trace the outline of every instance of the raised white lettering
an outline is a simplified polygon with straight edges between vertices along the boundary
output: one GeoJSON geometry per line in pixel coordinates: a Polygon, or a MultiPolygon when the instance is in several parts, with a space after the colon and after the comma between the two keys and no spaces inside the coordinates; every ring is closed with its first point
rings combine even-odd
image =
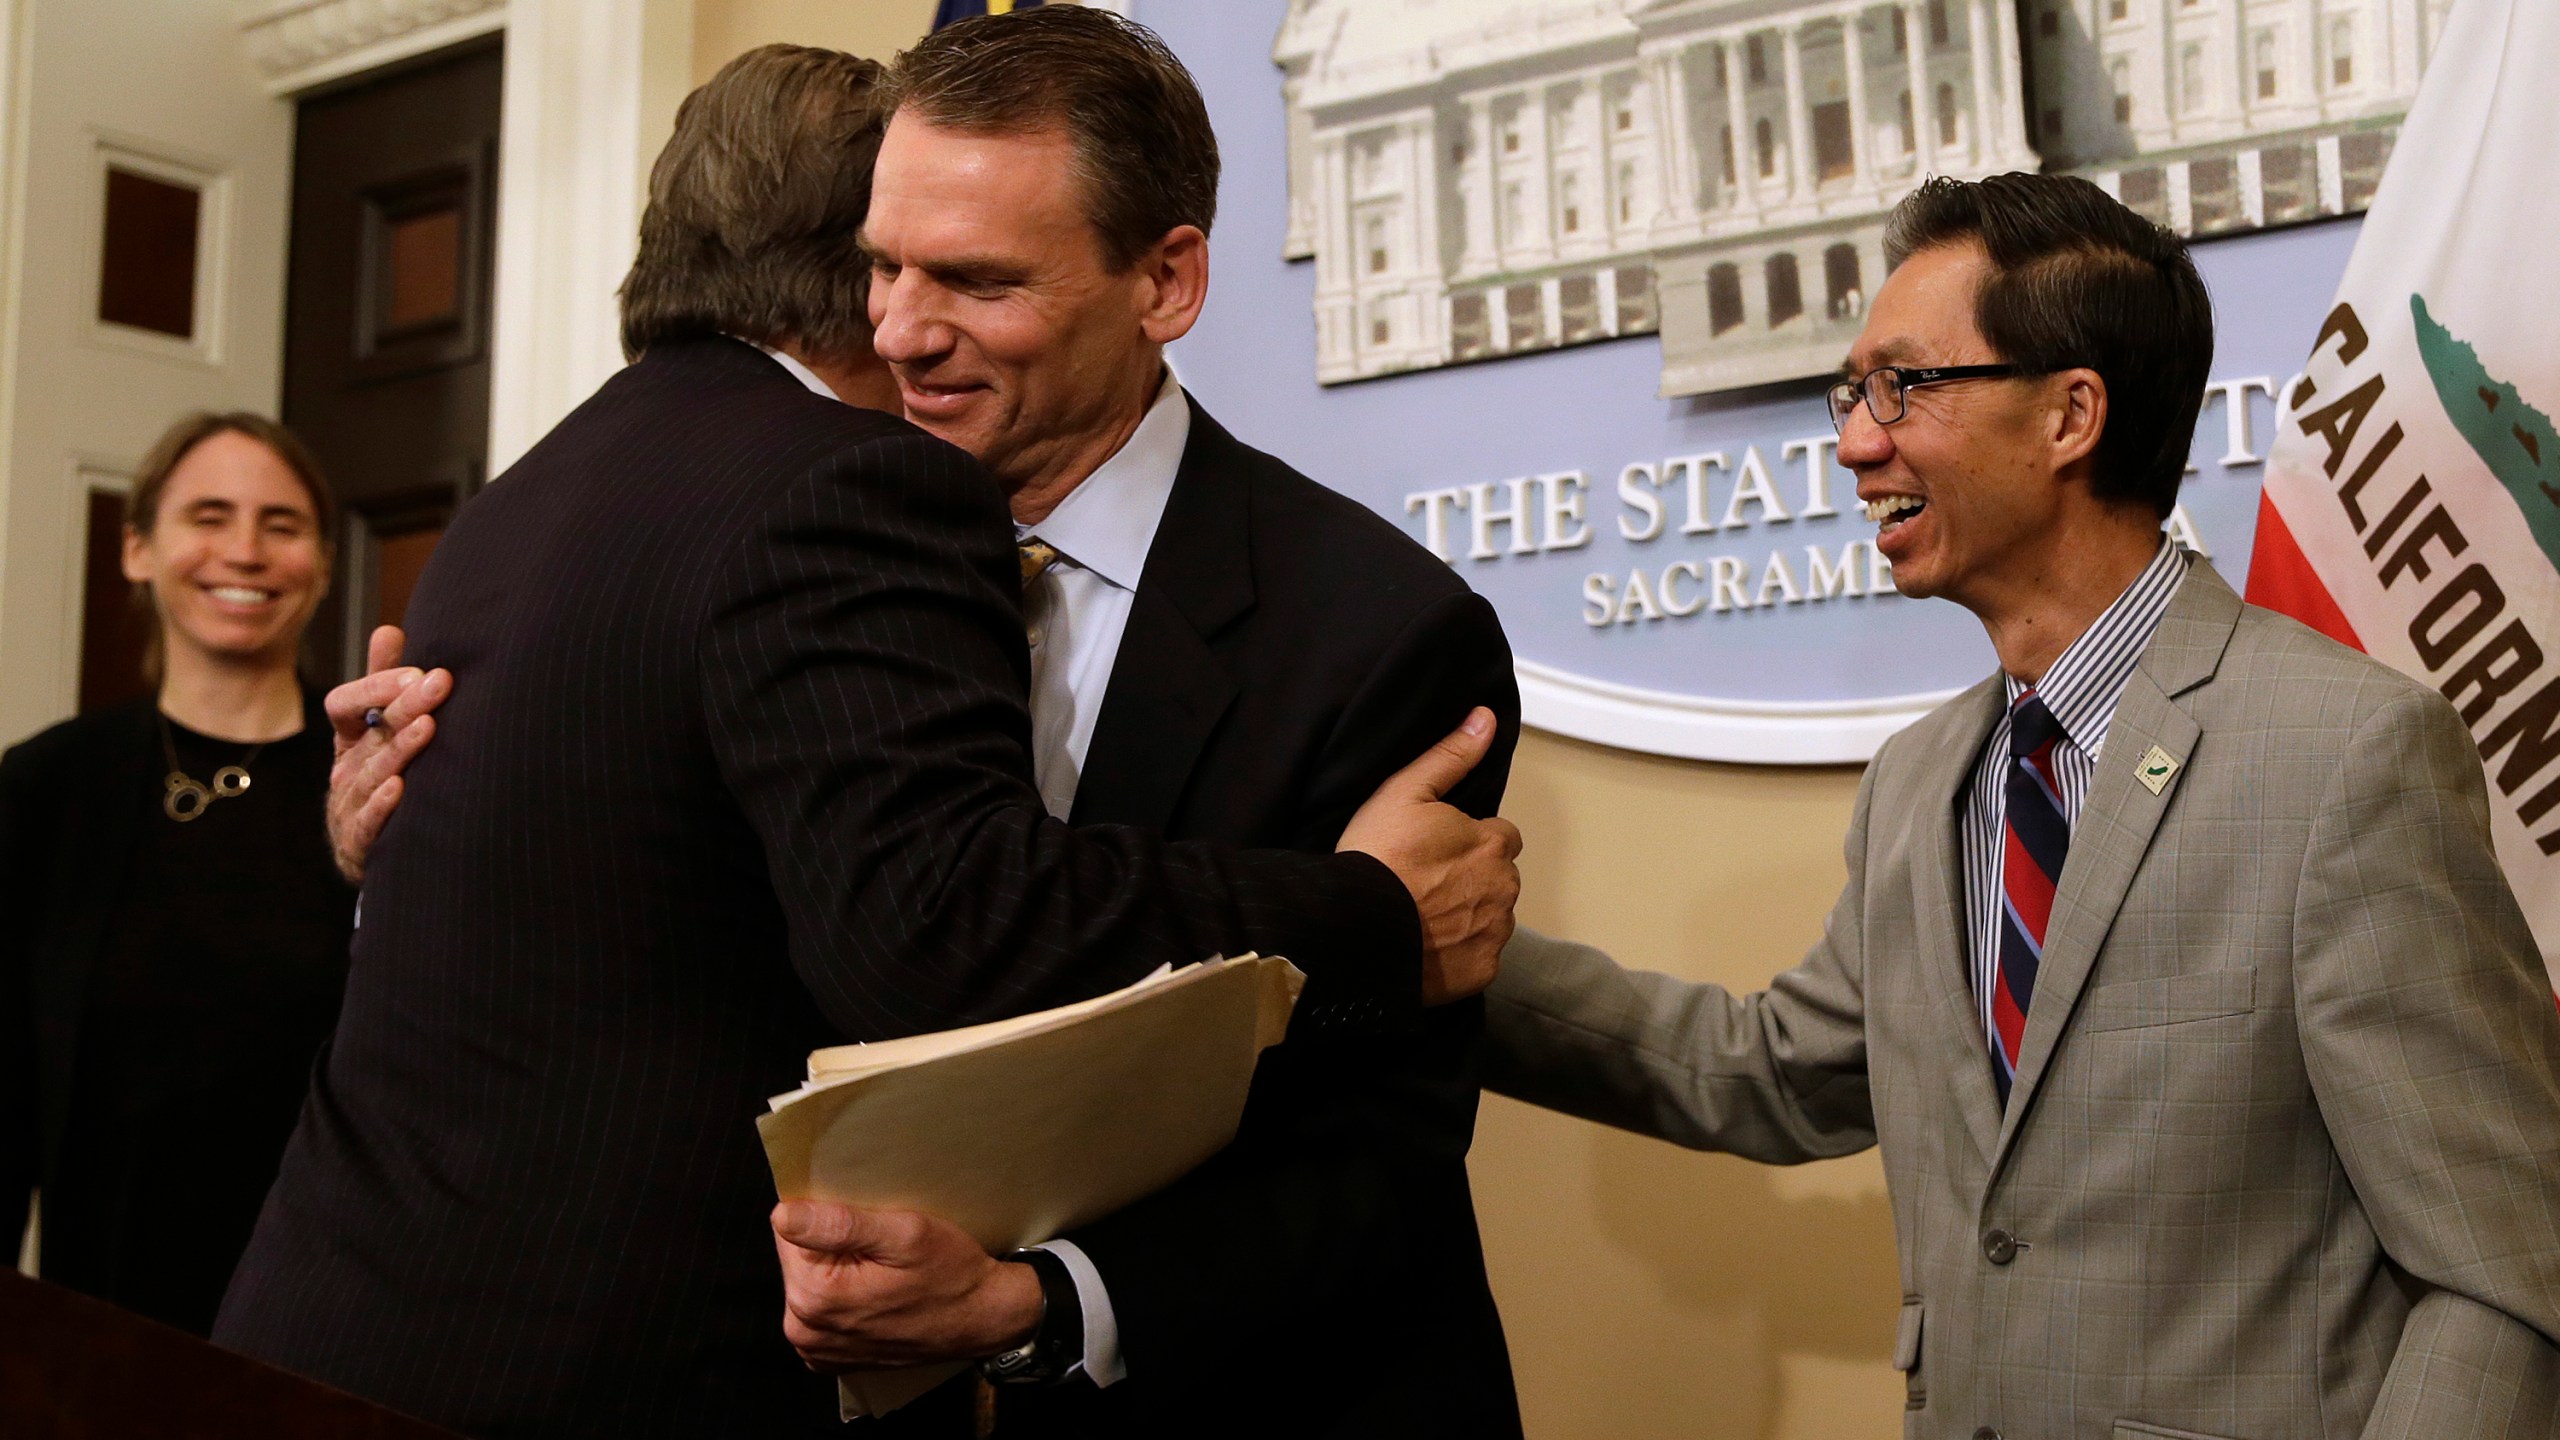
{"type": "Polygon", "coordinates": [[[1662,467],[1661,476],[1666,483],[1675,474],[1685,478],[1686,516],[1681,528],[1683,534],[1711,533],[1718,527],[1707,518],[1708,500],[1708,469],[1728,467],[1727,457],[1720,451],[1668,458],[1662,467]]]}
{"type": "Polygon", "coordinates": [[[1594,628],[1604,627],[1610,623],[1615,613],[1616,603],[1611,577],[1604,573],[1593,573],[1586,576],[1583,586],[1584,622],[1594,628]]]}
{"type": "Polygon", "coordinates": [[[1674,582],[1684,575],[1692,582],[1702,581],[1703,575],[1700,567],[1695,561],[1679,561],[1664,568],[1658,586],[1659,601],[1666,614],[1677,618],[1697,614],[1704,608],[1706,601],[1702,592],[1683,603],[1674,582]]]}
{"type": "Polygon", "coordinates": [[[1712,609],[1719,614],[1735,609],[1750,609],[1754,604],[1743,588],[1748,578],[1748,567],[1742,559],[1730,556],[1716,556],[1710,562],[1710,585],[1712,609]]]}
{"type": "Polygon", "coordinates": [[[1451,506],[1463,507],[1466,503],[1465,492],[1455,487],[1408,494],[1405,499],[1405,510],[1409,515],[1419,509],[1424,517],[1424,545],[1438,558],[1445,562],[1453,560],[1448,548],[1448,511],[1451,506]]]}
{"type": "Polygon", "coordinates": [[[2249,396],[2253,390],[2267,393],[2272,400],[2277,393],[2273,377],[2257,376],[2216,382],[2208,386],[2208,394],[2223,396],[2226,409],[2227,449],[2219,461],[2224,467],[2260,464],[2263,458],[2253,451],[2252,418],[2249,396]]]}
{"type": "Polygon", "coordinates": [[[1801,603],[1803,596],[1791,568],[1787,563],[1783,552],[1772,552],[1761,577],[1756,604],[1763,608],[1782,603],[1801,603]],[[1778,596],[1773,600],[1773,590],[1778,596]]]}
{"type": "Polygon", "coordinates": [[[1502,553],[1492,544],[1492,530],[1495,525],[1508,524],[1513,532],[1509,549],[1512,554],[1531,554],[1537,551],[1527,490],[1533,481],[1526,477],[1502,482],[1481,482],[1467,487],[1472,539],[1469,554],[1471,560],[1492,559],[1502,553]],[[1497,484],[1508,487],[1509,499],[1507,506],[1495,508],[1492,496],[1497,484]]]}
{"type": "Polygon", "coordinates": [[[1616,622],[1621,625],[1634,623],[1639,620],[1658,620],[1664,617],[1644,571],[1638,569],[1629,573],[1617,608],[1616,622]]]}
{"type": "Polygon", "coordinates": [[[1872,547],[1863,541],[1846,544],[1838,554],[1836,567],[1828,561],[1821,547],[1807,546],[1806,599],[1816,601],[1841,596],[1857,597],[1862,594],[1862,567],[1858,552],[1872,547]]]}
{"type": "Polygon", "coordinates": [[[1829,492],[1831,467],[1827,462],[1838,442],[1835,435],[1822,435],[1784,442],[1781,459],[1805,455],[1806,502],[1797,517],[1809,519],[1834,516],[1839,512],[1830,502],[1829,492]]]}
{"type": "Polygon", "coordinates": [[[1762,456],[1755,445],[1746,448],[1745,456],[1736,472],[1736,484],[1725,509],[1719,528],[1728,529],[1747,526],[1750,522],[1742,515],[1745,502],[1756,502],[1762,507],[1764,519],[1773,523],[1792,519],[1780,501],[1762,456]]]}
{"type": "Polygon", "coordinates": [[[1545,538],[1539,547],[1542,552],[1576,549],[1588,544],[1593,533],[1583,519],[1589,481],[1583,472],[1574,470],[1535,477],[1545,490],[1544,518],[1545,538]]]}
{"type": "Polygon", "coordinates": [[[2181,503],[2173,508],[2164,526],[2165,532],[2170,539],[2201,556],[2210,557],[2210,553],[2203,544],[2192,518],[2181,503]]]}
{"type": "Polygon", "coordinates": [[[1617,516],[1617,526],[1622,538],[1634,543],[1648,542],[1658,537],[1664,527],[1664,508],[1657,488],[1661,479],[1658,468],[1649,462],[1635,462],[1626,466],[1619,478],[1617,491],[1622,507],[1640,513],[1642,521],[1632,521],[1628,513],[1617,516]]]}

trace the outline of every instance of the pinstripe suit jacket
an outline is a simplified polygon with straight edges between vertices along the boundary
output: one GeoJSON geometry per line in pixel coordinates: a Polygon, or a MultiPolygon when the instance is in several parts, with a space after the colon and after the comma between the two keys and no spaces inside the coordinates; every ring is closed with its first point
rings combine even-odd
{"type": "Polygon", "coordinates": [[[1895,1216],[1904,1300],[1898,1347],[1910,1437],[2245,1437],[2249,1439],[2560,1437],[2560,1016],[2525,924],[2491,854],[2480,761],[2456,714],[2433,691],[2237,597],[2202,563],[2190,575],[2122,698],[2061,880],[2012,1104],[1998,1109],[1965,972],[1955,804],[2003,698],[1996,675],[1894,738],[1867,771],[1846,845],[1848,884],[1810,955],[1753,997],[1620,969],[1595,951],[1527,933],[1510,948],[1490,1006],[1494,1089],[1687,1144],[1786,1164],[1881,1145],[1895,1216]],[[2157,797],[2136,781],[2135,760],[2156,743],[2182,767],[2157,797]]]}
{"type": "Polygon", "coordinates": [[[1219,850],[1049,820],[1031,783],[1018,577],[1003,497],[964,454],[894,419],[816,398],[751,347],[718,340],[660,347],[612,380],[456,519],[410,607],[413,660],[452,668],[458,683],[398,814],[373,853],[343,1019],[215,1332],[218,1341],[476,1436],[840,1434],[831,1382],[808,1374],[780,1337],[781,1285],[766,1219],[772,1186],[750,1121],[819,1045],[968,1023],[1090,995],[1168,963],[1253,947],[1300,957],[1332,998],[1301,1017],[1418,992],[1418,924],[1401,883],[1366,857],[1219,850]]]}

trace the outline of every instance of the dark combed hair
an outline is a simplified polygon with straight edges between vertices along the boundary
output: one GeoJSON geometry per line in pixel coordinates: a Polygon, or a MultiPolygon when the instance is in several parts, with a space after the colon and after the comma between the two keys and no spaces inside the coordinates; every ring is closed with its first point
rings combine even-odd
{"type": "Polygon", "coordinates": [[[1205,103],[1190,72],[1150,29],[1105,11],[1073,5],[1047,5],[970,19],[931,34],[898,59],[888,85],[889,105],[937,127],[1004,135],[1056,128],[1070,137],[1091,220],[1110,268],[1123,272],[1173,229],[1188,224],[1207,234],[1214,218],[1220,171],[1219,153],[1205,103]]]}
{"type": "Polygon", "coordinates": [[[2093,456],[2092,492],[2108,502],[2151,505],[2163,519],[2174,509],[2206,388],[2213,349],[2213,319],[2208,293],[2183,243],[2083,178],[2012,173],[1970,182],[1934,177],[1899,203],[1888,220],[1884,251],[1890,268],[1923,249],[1978,240],[1987,252],[1992,272],[1976,299],[1976,327],[2003,359],[2042,373],[2084,366],[2096,372],[2107,386],[2108,418],[2093,456]]]}
{"type": "Polygon", "coordinates": [[[867,263],[857,244],[885,120],[878,89],[883,67],[869,60],[821,48],[775,44],[736,57],[681,103],[671,137],[652,169],[636,258],[621,290],[623,349],[631,359],[660,342],[725,334],[764,345],[790,340],[820,356],[848,356],[868,350],[867,263]]]}

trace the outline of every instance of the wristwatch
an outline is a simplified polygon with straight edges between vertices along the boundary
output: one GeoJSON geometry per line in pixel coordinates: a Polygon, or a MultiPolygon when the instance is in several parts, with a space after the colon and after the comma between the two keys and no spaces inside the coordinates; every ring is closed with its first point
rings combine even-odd
{"type": "Polygon", "coordinates": [[[1004,1262],[1029,1264],[1038,1279],[1043,1297],[1043,1313],[1030,1338],[1019,1346],[979,1361],[980,1373],[991,1383],[1009,1385],[1051,1384],[1082,1372],[1084,1343],[1081,1299],[1071,1273],[1057,1254],[1041,1249],[1020,1249],[1001,1257],[1004,1262]]]}

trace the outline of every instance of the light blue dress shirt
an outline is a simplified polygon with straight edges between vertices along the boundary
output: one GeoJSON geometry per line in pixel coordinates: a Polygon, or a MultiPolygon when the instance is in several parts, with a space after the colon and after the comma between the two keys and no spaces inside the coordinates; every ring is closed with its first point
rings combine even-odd
{"type": "MultiPolygon", "coordinates": [[[[1060,821],[1070,817],[1085,759],[1145,563],[1166,508],[1188,439],[1191,413],[1183,391],[1168,367],[1151,407],[1129,439],[1035,526],[1016,525],[1017,540],[1037,537],[1057,550],[1060,558],[1025,590],[1024,609],[1032,656],[1031,709],[1035,779],[1046,809],[1060,821]]],[[[1058,1238],[1038,1247],[1056,1254],[1076,1281],[1084,1325],[1083,1374],[1102,1387],[1126,1376],[1108,1287],[1088,1256],[1070,1241],[1058,1238]]],[[[838,399],[813,371],[786,354],[768,348],[766,352],[813,392],[838,399]]]]}
{"type": "Polygon", "coordinates": [[[1035,526],[1016,525],[1017,539],[1038,538],[1056,549],[1061,558],[1025,590],[1024,605],[1032,652],[1031,705],[1035,778],[1049,812],[1063,821],[1072,811],[1082,769],[1146,560],[1161,521],[1188,438],[1191,414],[1182,390],[1168,371],[1145,417],[1126,442],[1035,526]]]}

